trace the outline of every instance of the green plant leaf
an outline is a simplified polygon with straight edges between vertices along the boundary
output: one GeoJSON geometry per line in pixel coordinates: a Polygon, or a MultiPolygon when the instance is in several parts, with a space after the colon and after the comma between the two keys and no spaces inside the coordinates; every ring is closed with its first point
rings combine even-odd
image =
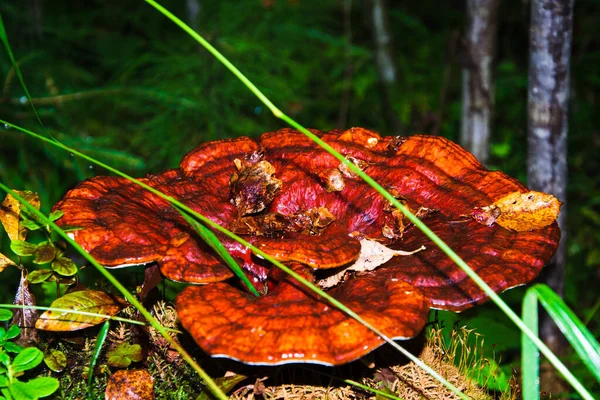
{"type": "Polygon", "coordinates": [[[49,269],[38,269],[40,270],[35,270],[29,273],[27,279],[31,284],[35,284],[43,282],[47,280],[52,276],[54,275],[54,271],[49,269]]]}
{"type": "Polygon", "coordinates": [[[44,357],[42,351],[34,347],[29,347],[24,349],[20,353],[16,355],[11,365],[12,371],[16,373],[34,368],[41,363],[44,357]]]}
{"type": "Polygon", "coordinates": [[[21,225],[31,231],[33,231],[38,230],[43,228],[43,224],[39,222],[33,220],[23,219],[20,223],[21,225]]]}
{"type": "Polygon", "coordinates": [[[0,321],[6,321],[10,320],[13,316],[13,315],[12,311],[6,309],[0,308],[0,321]]]}
{"type": "Polygon", "coordinates": [[[141,346],[138,344],[121,343],[115,348],[111,350],[107,353],[108,361],[107,360],[108,365],[115,367],[125,368],[129,366],[132,362],[138,362],[143,360],[143,355],[141,346]]]}
{"type": "Polygon", "coordinates": [[[55,372],[59,372],[63,371],[66,366],[67,361],[66,356],[62,351],[55,349],[50,349],[44,356],[44,362],[48,367],[50,369],[55,372]]]}
{"type": "Polygon", "coordinates": [[[60,256],[55,259],[52,263],[52,269],[57,273],[63,276],[71,276],[75,275],[78,271],[76,264],[69,258],[60,256]]]}
{"type": "Polygon", "coordinates": [[[0,375],[0,387],[7,387],[8,385],[8,380],[6,376],[4,375],[0,375]]]}
{"type": "Polygon", "coordinates": [[[48,218],[52,221],[54,221],[60,218],[64,215],[64,212],[60,210],[55,210],[57,211],[53,211],[50,213],[48,218]]]}
{"type": "Polygon", "coordinates": [[[16,380],[9,386],[9,390],[15,399],[24,400],[32,399],[34,400],[39,398],[48,396],[55,392],[59,387],[59,382],[57,379],[50,377],[38,377],[27,382],[23,382],[16,380]]]}
{"type": "MultiPolygon", "coordinates": [[[[239,383],[248,377],[244,375],[234,374],[235,375],[220,377],[222,378],[216,378],[215,382],[222,391],[227,394],[239,383]]],[[[207,393],[203,391],[195,400],[211,400],[214,398],[207,393]]]]}
{"type": "Polygon", "coordinates": [[[20,240],[13,240],[10,245],[11,250],[16,254],[20,256],[29,256],[34,254],[37,248],[37,245],[27,242],[20,240]]]}
{"type": "Polygon", "coordinates": [[[55,246],[51,242],[47,241],[39,244],[34,252],[34,257],[33,262],[37,264],[43,264],[48,263],[52,261],[56,258],[57,251],[55,246]]]}
{"type": "Polygon", "coordinates": [[[24,348],[23,346],[16,344],[12,342],[7,342],[4,344],[4,348],[7,352],[14,353],[20,353],[24,348]]]}
{"type": "Polygon", "coordinates": [[[7,353],[3,352],[0,352],[0,363],[8,367],[10,365],[11,361],[10,357],[7,353]]]}
{"type": "Polygon", "coordinates": [[[7,339],[12,339],[16,337],[20,334],[21,331],[18,325],[14,324],[9,327],[4,336],[7,339]]]}
{"type": "MultiPolygon", "coordinates": [[[[77,311],[112,316],[118,313],[122,306],[111,296],[104,292],[92,290],[83,290],[69,293],[52,302],[51,307],[60,309],[77,311]]],[[[82,329],[96,325],[108,319],[102,316],[79,314],[72,313],[65,311],[58,311],[48,310],[42,314],[36,323],[36,328],[51,331],[70,331],[82,329]]]]}

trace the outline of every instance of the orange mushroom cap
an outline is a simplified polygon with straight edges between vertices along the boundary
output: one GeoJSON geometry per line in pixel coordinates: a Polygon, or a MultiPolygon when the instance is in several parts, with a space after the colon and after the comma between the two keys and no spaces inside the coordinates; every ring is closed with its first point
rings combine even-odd
{"type": "MultiPolygon", "coordinates": [[[[355,320],[317,296],[293,278],[283,276],[274,289],[264,296],[257,297],[237,289],[226,283],[218,283],[202,286],[190,286],[183,290],[177,298],[176,307],[180,320],[203,350],[213,356],[231,358],[250,364],[274,365],[303,362],[331,365],[340,365],[354,360],[372,351],[384,343],[382,339],[355,320]]],[[[429,311],[429,300],[417,289],[405,282],[371,273],[350,281],[331,290],[329,294],[339,300],[389,337],[396,339],[405,339],[415,337],[425,325],[429,311]]],[[[311,281],[315,281],[310,269],[297,263],[292,263],[293,269],[311,281]]]]}
{"type": "MultiPolygon", "coordinates": [[[[377,298],[360,297],[362,292],[374,294],[378,286],[393,307],[401,309],[400,300],[411,306],[421,303],[421,292],[434,308],[460,311],[488,299],[482,290],[431,241],[358,176],[297,130],[284,129],[264,134],[255,140],[246,137],[205,143],[185,156],[179,168],[143,178],[143,182],[181,201],[213,221],[233,231],[278,260],[293,265],[301,264],[317,270],[341,268],[358,260],[361,250],[360,239],[375,241],[393,249],[414,250],[424,245],[426,249],[411,255],[393,257],[373,271],[352,273],[330,292],[349,305],[354,295],[360,296],[355,311],[366,314],[371,309],[391,315],[391,323],[372,319],[386,328],[397,323],[401,331],[389,330],[390,337],[407,337],[416,333],[405,322],[421,328],[425,320],[418,311],[405,320],[377,298]],[[405,285],[411,293],[419,293],[414,300],[397,295],[405,285]]],[[[491,204],[511,194],[528,192],[522,184],[501,172],[486,170],[472,155],[445,138],[419,135],[405,138],[383,137],[367,129],[353,128],[346,131],[313,132],[378,182],[427,224],[497,292],[532,281],[557,249],[560,233],[556,222],[515,231],[494,223],[497,211],[491,204]]],[[[191,283],[211,283],[232,277],[231,272],[167,202],[122,178],[98,177],[83,182],[53,208],[65,212],[58,224],[82,227],[72,232],[73,238],[102,263],[112,267],[156,261],[166,278],[191,283]]],[[[225,283],[185,289],[176,302],[182,321],[203,348],[213,355],[225,355],[250,363],[283,363],[291,360],[282,356],[294,354],[292,359],[332,364],[348,361],[368,352],[351,347],[324,350],[318,341],[334,337],[330,327],[349,322],[336,312],[319,313],[320,302],[296,287],[294,282],[282,279],[267,295],[254,300],[225,283]],[[299,316],[306,308],[310,324],[321,327],[304,338],[315,345],[301,347],[299,341],[280,338],[286,326],[295,324],[287,315],[279,296],[291,296],[289,314],[299,316]],[[249,326],[268,326],[273,340],[261,339],[262,345],[250,349],[248,343],[229,334],[218,313],[231,314],[234,331],[245,332],[249,326]],[[240,345],[229,350],[217,343],[224,338],[240,345]]],[[[271,266],[231,239],[218,234],[225,246],[259,286],[266,284],[271,266]]],[[[528,215],[512,227],[536,218],[528,215]]],[[[370,339],[370,349],[380,342],[370,339]]]]}

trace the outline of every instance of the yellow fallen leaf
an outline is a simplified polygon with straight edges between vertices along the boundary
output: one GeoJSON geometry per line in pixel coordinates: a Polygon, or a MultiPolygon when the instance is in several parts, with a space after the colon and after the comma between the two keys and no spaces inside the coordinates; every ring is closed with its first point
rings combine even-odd
{"type": "Polygon", "coordinates": [[[16,266],[16,265],[12,260],[1,253],[0,254],[0,272],[1,272],[6,268],[9,266],[16,266]]]}
{"type": "Polygon", "coordinates": [[[552,224],[558,216],[562,203],[552,195],[541,192],[531,191],[526,193],[514,192],[501,198],[489,206],[477,208],[470,215],[479,223],[490,226],[495,223],[506,229],[519,232],[540,229],[552,224]]]}
{"type": "Polygon", "coordinates": [[[36,322],[35,328],[48,331],[72,331],[87,328],[103,322],[109,317],[113,316],[119,312],[122,307],[122,305],[118,299],[102,291],[90,290],[84,290],[69,293],[53,301],[51,305],[52,308],[60,309],[65,311],[49,310],[43,313],[36,322]],[[76,313],[77,311],[86,313],[101,314],[104,316],[96,315],[91,315],[76,313]],[[69,310],[76,311],[71,313],[69,310]]]}
{"type": "MultiPolygon", "coordinates": [[[[11,241],[20,240],[25,240],[27,231],[20,223],[20,219],[21,213],[24,208],[19,201],[9,194],[7,195],[0,207],[0,222],[4,227],[11,241]]],[[[30,191],[19,191],[15,190],[16,193],[37,209],[40,207],[40,202],[37,194],[30,191]]]]}

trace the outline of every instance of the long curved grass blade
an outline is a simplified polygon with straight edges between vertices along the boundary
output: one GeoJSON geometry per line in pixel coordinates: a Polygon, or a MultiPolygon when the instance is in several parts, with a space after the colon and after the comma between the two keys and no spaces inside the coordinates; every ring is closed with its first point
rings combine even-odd
{"type": "MultiPolygon", "coordinates": [[[[521,339],[521,344],[522,352],[521,356],[522,364],[522,392],[524,400],[540,400],[540,356],[539,351],[530,339],[526,335],[522,334],[521,339]]],[[[522,305],[522,318],[536,336],[539,334],[538,329],[539,325],[538,316],[538,304],[537,297],[529,292],[530,288],[524,297],[522,305]]]]}
{"type": "MultiPolygon", "coordinates": [[[[600,345],[591,333],[573,312],[551,288],[544,284],[536,284],[527,290],[523,304],[523,318],[537,334],[538,321],[537,314],[538,302],[543,306],[573,347],[586,366],[600,383],[600,345]]],[[[523,349],[523,375],[524,399],[528,400],[539,399],[539,352],[533,347],[529,338],[523,335],[522,339],[523,349]],[[533,388],[529,390],[530,385],[537,388],[535,394],[533,388]]],[[[574,382],[567,378],[568,382],[574,387],[579,382],[574,382]]],[[[592,398],[590,393],[586,398],[592,398]]]]}
{"type": "Polygon", "coordinates": [[[93,378],[93,374],[96,364],[105,341],[108,334],[109,329],[110,325],[110,320],[106,320],[103,324],[99,332],[97,337],[95,346],[90,363],[88,374],[87,389],[87,395],[88,399],[93,399],[93,389],[92,384],[93,378]]]}
{"type": "Polygon", "coordinates": [[[242,281],[246,286],[250,292],[259,297],[259,294],[241,268],[229,253],[213,232],[198,222],[184,211],[177,207],[175,207],[180,214],[199,234],[204,241],[223,259],[230,268],[242,281]]]}
{"type": "Polygon", "coordinates": [[[2,18],[2,16],[0,13],[0,39],[4,44],[8,55],[11,61],[13,68],[30,104],[35,115],[38,121],[43,128],[44,126],[40,118],[34,105],[33,104],[31,96],[25,84],[24,79],[12,52],[11,49],[6,32],[2,18]]]}
{"type": "MultiPolygon", "coordinates": [[[[13,304],[0,304],[0,309],[6,308],[9,309],[13,308],[18,309],[32,309],[48,311],[53,311],[59,313],[65,313],[78,314],[93,317],[99,317],[104,319],[116,321],[125,323],[143,326],[150,326],[142,321],[135,320],[114,316],[98,313],[94,313],[77,310],[64,309],[60,308],[51,307],[37,306],[13,304]]],[[[164,330],[175,333],[179,334],[183,333],[179,330],[165,327],[164,330]]]]}
{"type": "MultiPolygon", "coordinates": [[[[188,363],[204,381],[209,389],[218,399],[227,400],[227,397],[209,375],[196,363],[188,352],[178,343],[172,339],[165,329],[121,283],[105,268],[101,265],[75,241],[69,237],[67,233],[42,213],[33,207],[20,196],[2,183],[0,183],[0,189],[16,198],[22,204],[34,215],[49,226],[86,258],[114,287],[134,306],[135,306],[146,319],[168,342],[188,363]]],[[[60,147],[66,147],[58,142],[33,134],[45,141],[60,147]]]]}
{"type": "MultiPolygon", "coordinates": [[[[576,379],[558,358],[528,327],[519,317],[477,274],[469,265],[419,219],[373,179],[319,138],[280,110],[240,71],[215,48],[181,20],[153,0],[145,0],[191,36],[203,46],[221,62],[253,93],[267,106],[276,118],[280,118],[291,126],[299,130],[344,164],[353,172],[359,176],[398,209],[416,226],[428,237],[472,279],[488,296],[535,345],[561,374],[569,381],[579,383],[576,379]]],[[[573,387],[584,397],[587,392],[580,383],[573,387]]]]}

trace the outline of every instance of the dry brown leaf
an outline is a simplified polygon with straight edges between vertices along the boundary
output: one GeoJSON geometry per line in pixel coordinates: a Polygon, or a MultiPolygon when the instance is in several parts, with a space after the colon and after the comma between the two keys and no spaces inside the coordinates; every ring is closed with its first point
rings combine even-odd
{"type": "Polygon", "coordinates": [[[0,273],[6,268],[10,266],[18,266],[12,260],[4,255],[5,254],[0,253],[0,273]]]}
{"type": "Polygon", "coordinates": [[[119,370],[109,377],[105,395],[105,400],[151,400],[155,398],[154,389],[154,380],[147,370],[119,370]]]}
{"type": "Polygon", "coordinates": [[[411,255],[417,252],[425,249],[425,245],[413,251],[394,250],[387,247],[376,241],[368,239],[363,239],[360,241],[361,245],[361,249],[359,257],[353,264],[335,274],[319,281],[318,286],[324,289],[330,288],[338,284],[347,272],[352,271],[360,272],[365,271],[370,271],[387,262],[395,256],[402,256],[411,255]]]}
{"type": "MultiPolygon", "coordinates": [[[[0,222],[4,227],[11,241],[20,240],[25,240],[27,231],[20,223],[20,216],[23,208],[19,201],[9,194],[7,195],[0,207],[0,222]]],[[[25,199],[26,201],[37,209],[40,207],[40,202],[37,194],[30,191],[21,191],[15,190],[14,192],[25,199]]]]}
{"type": "MultiPolygon", "coordinates": [[[[21,329],[21,333],[18,339],[17,343],[26,346],[39,340],[38,330],[34,329],[36,321],[39,315],[38,312],[35,308],[25,308],[21,309],[16,309],[11,323],[18,325],[21,329]]],[[[35,296],[29,288],[28,275],[24,269],[21,273],[21,277],[20,282],[13,304],[25,306],[36,306],[35,296]]]]}
{"type": "Polygon", "coordinates": [[[489,206],[477,208],[470,215],[479,223],[489,226],[496,223],[506,229],[518,232],[534,230],[543,228],[553,223],[558,216],[562,203],[552,195],[541,192],[531,191],[526,193],[514,192],[501,198],[489,206]]]}

